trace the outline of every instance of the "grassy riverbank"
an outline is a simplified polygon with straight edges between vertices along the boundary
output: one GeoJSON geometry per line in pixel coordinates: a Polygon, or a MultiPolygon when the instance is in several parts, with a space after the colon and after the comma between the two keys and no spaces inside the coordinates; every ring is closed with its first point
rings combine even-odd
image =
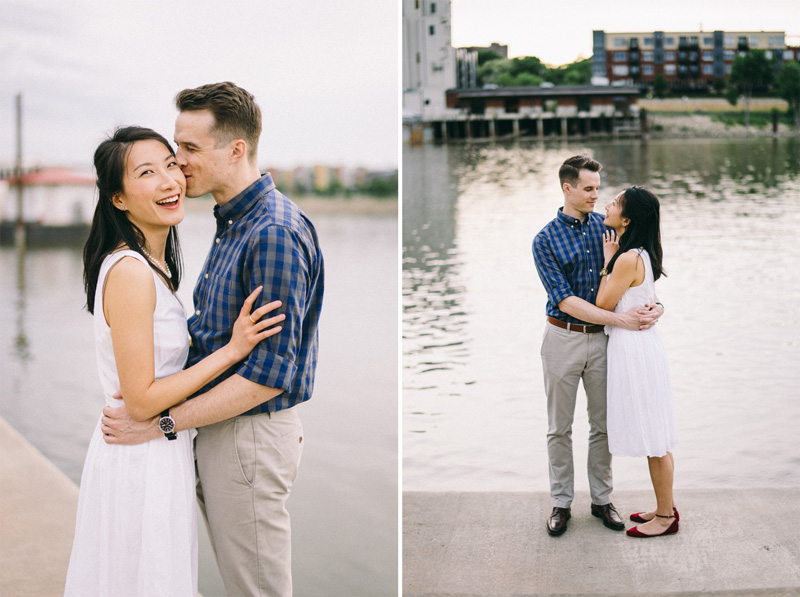
{"type": "Polygon", "coordinates": [[[791,118],[787,115],[788,105],[784,100],[773,98],[753,98],[750,103],[750,126],[745,128],[745,103],[741,99],[735,107],[722,98],[672,98],[670,99],[640,99],[638,105],[649,112],[651,137],[728,137],[773,136],[772,113],[775,109],[780,113],[776,135],[781,136],[799,135],[800,131],[793,130],[791,118]]]}

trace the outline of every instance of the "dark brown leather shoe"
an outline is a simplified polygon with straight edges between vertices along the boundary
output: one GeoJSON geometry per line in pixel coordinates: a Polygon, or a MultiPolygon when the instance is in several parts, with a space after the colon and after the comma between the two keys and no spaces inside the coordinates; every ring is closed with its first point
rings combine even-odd
{"type": "Polygon", "coordinates": [[[571,516],[570,508],[564,508],[554,507],[552,512],[547,522],[547,527],[548,533],[552,536],[557,536],[563,534],[567,529],[567,522],[571,516]]]}
{"type": "Polygon", "coordinates": [[[591,512],[593,516],[602,518],[604,525],[608,528],[619,531],[625,530],[625,525],[612,503],[604,505],[591,504],[591,512]]]}

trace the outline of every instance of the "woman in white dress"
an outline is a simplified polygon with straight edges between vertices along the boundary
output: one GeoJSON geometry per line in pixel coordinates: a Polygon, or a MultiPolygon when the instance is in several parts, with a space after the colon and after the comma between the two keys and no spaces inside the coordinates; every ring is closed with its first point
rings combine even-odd
{"type": "MultiPolygon", "coordinates": [[[[643,331],[632,331],[617,327],[606,326],[609,337],[607,353],[607,429],[610,452],[615,456],[646,457],[656,497],[656,510],[632,514],[630,519],[643,524],[626,531],[631,537],[652,537],[677,533],[679,529],[679,515],[674,505],[673,496],[674,461],[672,452],[677,440],[677,427],[665,349],[657,326],[643,331]]],[[[646,188],[634,186],[622,191],[606,208],[607,215],[604,224],[614,230],[605,232],[603,245],[605,261],[596,303],[601,308],[623,312],[634,307],[657,302],[653,283],[663,275],[659,220],[660,207],[657,197],[646,188]]]]}
{"type": "MultiPolygon", "coordinates": [[[[133,419],[144,420],[167,411],[248,355],[257,343],[279,331],[283,315],[259,320],[281,304],[276,301],[251,311],[260,289],[249,296],[235,324],[231,342],[191,368],[183,370],[189,343],[185,311],[175,294],[181,278],[180,250],[175,226],[182,221],[186,181],[165,138],[150,129],[125,126],[99,145],[94,157],[99,197],[84,255],[84,277],[88,309],[94,316],[98,370],[107,405],[120,406],[124,401],[113,396],[121,394],[133,419]]],[[[197,595],[197,538],[194,464],[190,431],[169,434],[141,445],[109,445],[103,441],[99,420],[90,444],[82,475],[75,534],[64,595],[129,596],[175,595],[197,595]]]]}

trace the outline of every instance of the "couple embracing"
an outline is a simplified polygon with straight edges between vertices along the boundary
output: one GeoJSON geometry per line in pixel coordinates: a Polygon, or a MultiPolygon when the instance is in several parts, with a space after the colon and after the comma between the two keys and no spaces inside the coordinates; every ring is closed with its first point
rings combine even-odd
{"type": "Polygon", "coordinates": [[[311,398],[317,357],[317,329],[323,294],[323,261],[314,227],[296,205],[277,191],[269,173],[261,176],[256,159],[262,114],[252,94],[228,81],[181,91],[176,97],[175,152],[163,135],[142,127],[119,127],[94,153],[99,198],[84,253],[84,276],[88,310],[93,313],[98,369],[106,405],[91,440],[81,480],[75,535],[64,595],[197,595],[197,508],[203,513],[227,593],[233,595],[291,595],[291,533],[286,501],[297,474],[303,446],[303,431],[295,406],[311,398]],[[216,232],[193,295],[194,308],[189,319],[176,293],[181,280],[181,257],[176,227],[183,219],[185,197],[208,195],[215,199],[216,232]]]}
{"type": "Polygon", "coordinates": [[[587,397],[589,426],[588,471],[592,514],[613,530],[623,531],[626,525],[611,502],[612,485],[611,456],[646,457],[656,498],[656,509],[630,514],[630,519],[641,524],[626,530],[630,537],[645,538],[674,534],[679,531],[679,515],[673,500],[674,449],[677,439],[677,426],[664,347],[655,324],[664,311],[655,293],[654,283],[663,273],[658,199],[650,190],[635,186],[622,190],[606,208],[606,218],[593,212],[599,191],[601,163],[580,154],[565,160],[558,173],[565,202],[555,218],[534,237],[533,252],[536,268],[547,293],[547,321],[541,350],[548,415],[548,448],[550,487],[553,509],[547,521],[547,532],[556,537],[567,530],[574,493],[572,429],[578,384],[582,379],[587,397]]]}

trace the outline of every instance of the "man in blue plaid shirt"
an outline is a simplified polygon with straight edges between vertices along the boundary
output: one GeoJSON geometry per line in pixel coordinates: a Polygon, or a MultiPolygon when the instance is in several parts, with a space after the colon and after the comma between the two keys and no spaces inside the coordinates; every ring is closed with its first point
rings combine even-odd
{"type": "Polygon", "coordinates": [[[602,275],[604,260],[602,242],[604,217],[594,212],[599,190],[601,164],[590,157],[579,155],[567,159],[560,168],[559,175],[564,201],[555,218],[538,233],[533,242],[533,255],[538,273],[547,293],[547,322],[541,351],[548,413],[548,447],[550,486],[553,509],[547,521],[547,531],[556,537],[566,531],[574,495],[574,478],[571,434],[578,386],[582,379],[587,398],[587,406],[590,428],[588,470],[592,502],[591,513],[602,519],[605,526],[614,530],[624,530],[624,524],[611,502],[612,483],[611,464],[606,428],[606,354],[607,336],[603,333],[605,324],[634,330],[652,327],[663,312],[663,307],[654,305],[619,313],[604,310],[594,305],[602,275]]]}
{"type": "MultiPolygon", "coordinates": [[[[296,205],[277,191],[269,173],[262,176],[257,165],[257,145],[261,130],[261,113],[252,95],[228,81],[185,90],[175,97],[179,113],[175,125],[176,157],[185,176],[189,198],[211,194],[215,200],[216,235],[193,294],[195,311],[188,321],[191,343],[187,367],[199,361],[230,341],[232,329],[246,297],[262,285],[261,302],[282,301],[283,331],[257,344],[250,356],[202,389],[195,397],[170,409],[166,415],[174,419],[174,431],[196,428],[195,450],[198,500],[207,524],[227,594],[285,596],[292,595],[290,518],[284,506],[297,474],[303,446],[303,431],[295,406],[311,398],[318,350],[317,327],[322,303],[324,279],[323,260],[314,226],[296,205]]],[[[108,443],[137,443],[152,438],[154,424],[134,425],[120,409],[106,409],[103,418],[108,443]]]]}

